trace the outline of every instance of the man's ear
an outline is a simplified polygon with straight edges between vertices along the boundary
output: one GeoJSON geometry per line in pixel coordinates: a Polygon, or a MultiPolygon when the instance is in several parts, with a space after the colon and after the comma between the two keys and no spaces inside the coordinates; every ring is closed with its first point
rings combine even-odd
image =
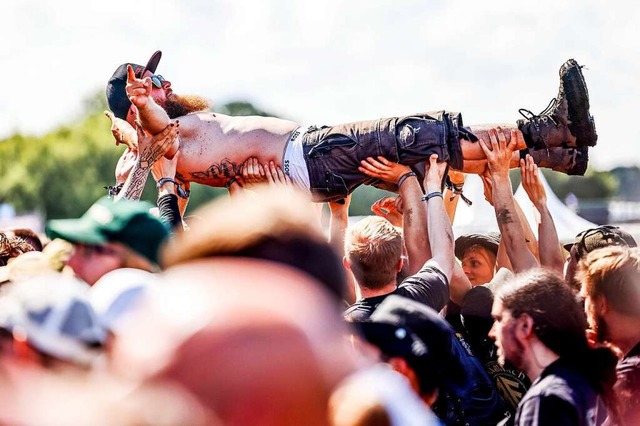
{"type": "Polygon", "coordinates": [[[601,316],[602,316],[606,315],[609,311],[608,301],[605,296],[602,295],[598,295],[593,302],[594,303],[596,312],[601,316]]]}
{"type": "Polygon", "coordinates": [[[398,262],[397,268],[397,272],[401,272],[404,265],[404,261],[405,257],[403,256],[401,256],[398,262]]]}
{"type": "Polygon", "coordinates": [[[517,321],[516,335],[522,338],[526,339],[530,338],[533,334],[534,322],[532,317],[525,313],[520,316],[517,321]]]}
{"type": "Polygon", "coordinates": [[[345,269],[349,271],[351,271],[351,265],[349,261],[347,256],[343,256],[342,262],[345,269]]]}

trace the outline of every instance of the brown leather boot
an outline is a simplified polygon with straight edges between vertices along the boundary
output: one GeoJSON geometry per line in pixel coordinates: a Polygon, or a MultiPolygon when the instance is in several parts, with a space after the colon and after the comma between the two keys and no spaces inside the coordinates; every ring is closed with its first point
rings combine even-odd
{"type": "Polygon", "coordinates": [[[517,121],[519,129],[523,132],[528,148],[539,149],[558,147],[567,147],[574,148],[579,147],[596,146],[597,138],[594,121],[589,112],[589,100],[587,88],[580,66],[574,59],[570,59],[562,65],[559,72],[560,78],[559,92],[556,98],[552,99],[546,109],[537,115],[526,109],[519,109],[520,114],[526,119],[517,121]]]}
{"type": "Polygon", "coordinates": [[[553,148],[536,150],[530,149],[520,150],[520,157],[524,159],[527,153],[532,156],[535,164],[539,167],[547,168],[570,175],[584,175],[588,165],[588,147],[570,148],[555,147],[553,148]]]}

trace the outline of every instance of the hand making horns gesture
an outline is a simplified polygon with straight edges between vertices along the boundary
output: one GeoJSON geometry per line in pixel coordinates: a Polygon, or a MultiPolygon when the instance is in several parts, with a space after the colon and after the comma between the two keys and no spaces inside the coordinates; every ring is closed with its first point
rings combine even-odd
{"type": "Polygon", "coordinates": [[[137,78],[131,65],[127,65],[127,76],[126,93],[129,99],[136,108],[141,109],[145,108],[149,100],[152,88],[152,83],[150,78],[137,78]]]}

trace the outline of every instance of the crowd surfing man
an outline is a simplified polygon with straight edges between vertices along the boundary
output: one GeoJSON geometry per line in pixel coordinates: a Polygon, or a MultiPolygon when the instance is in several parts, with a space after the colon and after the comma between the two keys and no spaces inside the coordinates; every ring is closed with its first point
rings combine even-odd
{"type": "MultiPolygon", "coordinates": [[[[211,104],[199,96],[179,96],[173,92],[171,82],[155,74],[162,52],[156,51],[145,66],[129,63],[120,65],[109,80],[106,91],[113,124],[112,130],[117,142],[135,146],[136,132],[133,128],[137,119],[147,134],[156,135],[166,129],[174,119],[180,119],[180,135],[166,151],[168,159],[180,151],[175,181],[187,187],[192,182],[219,187],[232,185],[246,160],[254,156],[260,163],[282,168],[295,184],[310,192],[315,202],[343,199],[359,185],[376,183],[359,170],[360,162],[369,157],[383,156],[392,161],[408,165],[427,161],[431,154],[437,154],[440,162],[447,162],[455,169],[470,173],[481,173],[485,168],[485,155],[477,142],[479,137],[488,141],[487,129],[494,126],[478,126],[464,127],[461,114],[443,111],[352,123],[330,127],[303,127],[291,121],[268,117],[233,117],[207,111],[211,104]]],[[[587,148],[596,144],[597,138],[594,121],[590,114],[587,88],[579,64],[572,58],[560,68],[560,88],[558,94],[540,115],[521,110],[527,118],[518,121],[516,126],[503,126],[505,137],[510,140],[511,130],[518,129],[518,152],[513,153],[512,166],[517,167],[521,153],[529,152],[539,165],[572,174],[583,174],[587,165],[587,148]]],[[[139,161],[138,167],[144,169],[151,166],[145,161],[139,161]]]]}

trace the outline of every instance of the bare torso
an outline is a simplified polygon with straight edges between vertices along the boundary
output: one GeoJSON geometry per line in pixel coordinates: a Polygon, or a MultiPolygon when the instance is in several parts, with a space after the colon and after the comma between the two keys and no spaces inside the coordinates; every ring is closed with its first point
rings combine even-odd
{"type": "Polygon", "coordinates": [[[216,187],[224,186],[228,179],[236,175],[243,162],[251,157],[255,157],[263,164],[273,161],[276,165],[280,166],[287,141],[292,131],[298,127],[297,123],[277,118],[253,116],[231,116],[215,113],[196,113],[180,117],[180,156],[178,161],[176,178],[183,181],[198,183],[216,187]]]}

